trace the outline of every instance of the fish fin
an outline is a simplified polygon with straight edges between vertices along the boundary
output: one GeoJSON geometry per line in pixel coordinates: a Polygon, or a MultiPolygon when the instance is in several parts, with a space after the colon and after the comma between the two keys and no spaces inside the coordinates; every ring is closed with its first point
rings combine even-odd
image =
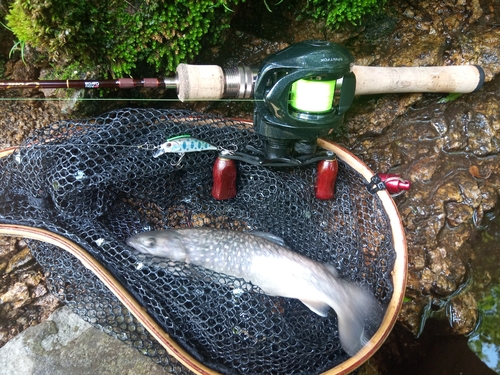
{"type": "Polygon", "coordinates": [[[285,243],[283,239],[280,237],[267,232],[259,231],[250,231],[249,234],[263,238],[276,244],[283,247],[288,247],[285,243]]]}
{"type": "Polygon", "coordinates": [[[341,293],[345,296],[343,301],[339,301],[339,305],[335,310],[337,314],[340,340],[342,346],[345,352],[351,356],[353,356],[366,345],[375,332],[379,328],[383,318],[384,311],[372,293],[360,287],[350,284],[345,283],[343,287],[344,291],[341,293]]]}
{"type": "Polygon", "coordinates": [[[332,265],[328,264],[324,264],[325,267],[333,276],[337,278],[339,277],[337,269],[332,265]]]}
{"type": "Polygon", "coordinates": [[[313,301],[301,300],[302,303],[307,306],[310,310],[319,315],[323,317],[327,317],[330,306],[329,305],[323,302],[319,301],[313,301]]]}

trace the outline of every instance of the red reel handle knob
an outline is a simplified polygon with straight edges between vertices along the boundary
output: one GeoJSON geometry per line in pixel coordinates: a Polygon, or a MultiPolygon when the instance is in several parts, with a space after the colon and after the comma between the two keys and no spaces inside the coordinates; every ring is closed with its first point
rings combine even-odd
{"type": "Polygon", "coordinates": [[[335,160],[322,160],[318,163],[317,170],[317,176],[315,190],[315,194],[317,199],[325,200],[332,199],[334,196],[335,184],[338,172],[338,162],[335,158],[335,160]]]}
{"type": "Polygon", "coordinates": [[[215,199],[219,200],[223,200],[230,199],[235,197],[237,193],[236,185],[237,169],[235,161],[233,160],[221,157],[218,157],[215,162],[213,168],[213,178],[212,195],[215,199]]]}
{"type": "Polygon", "coordinates": [[[402,179],[399,175],[395,174],[384,174],[380,173],[382,174],[378,174],[380,178],[385,185],[387,190],[390,194],[397,194],[403,191],[407,191],[410,189],[411,185],[410,181],[402,179]]]}

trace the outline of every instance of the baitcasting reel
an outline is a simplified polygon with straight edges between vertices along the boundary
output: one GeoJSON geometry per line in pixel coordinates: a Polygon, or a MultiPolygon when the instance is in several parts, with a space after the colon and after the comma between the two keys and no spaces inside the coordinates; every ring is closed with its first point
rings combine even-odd
{"type": "Polygon", "coordinates": [[[254,125],[256,132],[265,137],[264,155],[267,160],[283,159],[298,155],[313,155],[316,151],[316,141],[318,137],[327,135],[331,130],[341,124],[345,113],[352,104],[356,87],[356,79],[351,70],[354,60],[351,54],[343,47],[327,41],[305,41],[291,46],[265,59],[257,77],[254,89],[254,97],[256,101],[254,115],[254,125]]]}
{"type": "Polygon", "coordinates": [[[291,46],[265,59],[256,79],[254,90],[255,105],[254,114],[254,128],[264,139],[264,150],[247,147],[255,156],[238,152],[219,158],[214,166],[214,187],[212,195],[218,199],[235,196],[236,188],[230,188],[234,195],[219,193],[225,191],[225,186],[235,186],[234,179],[235,167],[230,163],[232,159],[269,166],[295,166],[318,162],[315,196],[319,199],[333,199],[335,182],[338,171],[338,163],[334,154],[330,152],[317,152],[317,138],[326,135],[334,128],[342,123],[344,114],[351,105],[354,98],[356,83],[355,77],[351,70],[354,58],[346,49],[336,44],[325,41],[305,41],[291,46]]]}

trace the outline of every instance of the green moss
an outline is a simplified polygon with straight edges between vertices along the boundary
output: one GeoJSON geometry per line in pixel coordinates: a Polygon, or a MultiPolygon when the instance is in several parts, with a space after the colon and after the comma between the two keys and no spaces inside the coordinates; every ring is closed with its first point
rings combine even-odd
{"type": "Polygon", "coordinates": [[[379,12],[381,7],[385,4],[386,0],[309,0],[306,10],[307,14],[316,19],[323,19],[326,21],[326,25],[337,29],[343,23],[349,22],[355,25],[359,23],[363,16],[379,12]]]}
{"type": "Polygon", "coordinates": [[[48,51],[49,57],[52,61],[62,62],[66,61],[77,62],[83,66],[100,65],[102,69],[100,74],[108,72],[115,77],[129,75],[138,64],[149,65],[158,74],[168,74],[174,71],[178,64],[193,59],[199,51],[204,41],[213,42],[217,40],[225,28],[229,27],[230,13],[226,8],[228,4],[235,5],[240,0],[228,0],[216,2],[208,0],[178,0],[174,2],[166,2],[161,0],[131,1],[114,0],[104,1],[72,0],[14,0],[6,17],[8,24],[19,40],[48,51]]]}
{"type": "MultiPolygon", "coordinates": [[[[8,27],[13,30],[21,45],[28,44],[47,53],[49,61],[68,66],[64,75],[68,76],[75,69],[74,65],[100,67],[92,72],[97,76],[105,78],[110,76],[117,77],[133,75],[136,68],[158,75],[168,75],[174,71],[179,63],[191,61],[199,52],[202,46],[217,43],[223,32],[228,26],[237,4],[246,0],[178,0],[174,1],[152,0],[107,0],[11,0],[10,10],[6,17],[8,27]]],[[[326,20],[327,25],[337,27],[344,22],[357,23],[364,14],[375,12],[386,0],[308,0],[307,14],[314,18],[326,20]]]]}

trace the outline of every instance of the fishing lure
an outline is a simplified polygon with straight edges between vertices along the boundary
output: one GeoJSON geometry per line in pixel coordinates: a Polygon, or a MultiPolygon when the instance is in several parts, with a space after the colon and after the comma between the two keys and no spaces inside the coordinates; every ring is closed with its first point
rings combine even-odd
{"type": "Polygon", "coordinates": [[[158,150],[153,154],[153,157],[156,158],[166,153],[178,153],[182,155],[188,152],[194,152],[212,150],[218,150],[218,147],[212,145],[206,142],[192,137],[186,134],[168,138],[166,142],[162,144],[157,147],[158,150]]]}

